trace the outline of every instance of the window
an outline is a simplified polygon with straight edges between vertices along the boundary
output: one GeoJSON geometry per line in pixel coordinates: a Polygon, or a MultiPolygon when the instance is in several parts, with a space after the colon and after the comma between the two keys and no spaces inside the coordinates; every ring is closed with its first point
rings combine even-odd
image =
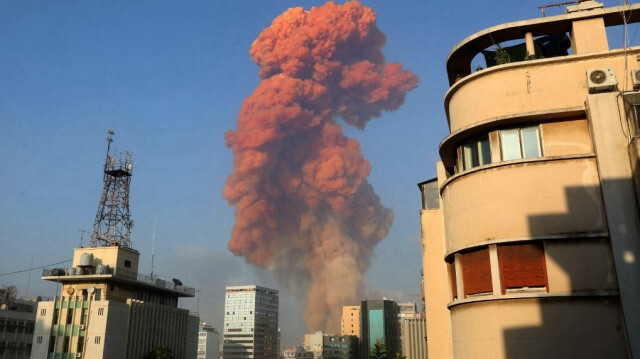
{"type": "Polygon", "coordinates": [[[44,307],[40,312],[41,316],[45,316],[46,314],[46,310],[44,307]]]}
{"type": "Polygon", "coordinates": [[[54,352],[56,342],[56,338],[55,336],[51,336],[50,338],[48,352],[50,353],[54,352]]]}
{"type": "Polygon", "coordinates": [[[538,125],[526,127],[503,130],[500,130],[500,136],[502,156],[503,161],[526,158],[533,158],[542,156],[540,141],[539,130],[538,125]]]}
{"type": "Polygon", "coordinates": [[[83,336],[79,336],[78,339],[76,352],[78,353],[82,353],[84,345],[84,341],[85,337],[83,336]]]}
{"type": "Polygon", "coordinates": [[[464,293],[465,297],[470,295],[479,294],[492,294],[493,291],[490,262],[489,251],[487,247],[484,248],[461,254],[462,275],[463,281],[464,293]]]}
{"type": "Polygon", "coordinates": [[[463,144],[460,149],[461,153],[463,170],[467,170],[479,166],[491,163],[491,156],[490,145],[488,135],[468,141],[463,144]]]}
{"type": "Polygon", "coordinates": [[[535,243],[513,244],[498,245],[498,256],[503,294],[511,289],[532,288],[546,288],[547,284],[546,267],[545,263],[544,250],[542,242],[533,242],[535,243]]]}
{"type": "Polygon", "coordinates": [[[73,309],[71,308],[70,307],[67,311],[66,324],[72,324],[73,322],[73,309]]]}
{"type": "Polygon", "coordinates": [[[100,336],[96,336],[94,339],[94,343],[96,344],[100,344],[101,342],[101,338],[100,336]]]}
{"type": "Polygon", "coordinates": [[[104,313],[104,308],[98,308],[98,315],[103,315],[104,313]]]}
{"type": "Polygon", "coordinates": [[[124,260],[124,266],[128,268],[132,267],[131,266],[131,261],[129,260],[124,260]]]}
{"type": "Polygon", "coordinates": [[[101,300],[101,289],[95,289],[94,299],[97,301],[97,300],[101,300]]]}
{"type": "Polygon", "coordinates": [[[42,336],[38,336],[36,342],[39,344],[43,343],[42,342],[42,338],[43,340],[42,336]]]}
{"type": "Polygon", "coordinates": [[[452,297],[453,301],[458,299],[457,286],[457,281],[455,267],[455,262],[451,261],[452,262],[447,262],[447,266],[448,272],[450,279],[452,293],[452,297]]]}
{"type": "Polygon", "coordinates": [[[64,338],[63,345],[63,353],[68,353],[69,351],[70,338],[69,336],[65,336],[64,338]]]}
{"type": "Polygon", "coordinates": [[[56,308],[57,309],[54,309],[53,319],[53,323],[56,324],[58,323],[59,313],[60,310],[56,308]]]}

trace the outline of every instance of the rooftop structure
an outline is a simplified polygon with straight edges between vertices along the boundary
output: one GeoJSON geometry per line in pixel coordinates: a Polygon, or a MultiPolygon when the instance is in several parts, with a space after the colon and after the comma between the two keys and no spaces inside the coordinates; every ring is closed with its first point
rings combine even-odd
{"type": "Polygon", "coordinates": [[[138,273],[139,252],[132,248],[128,236],[130,225],[128,206],[128,188],[131,168],[128,161],[119,170],[108,154],[104,177],[126,178],[125,183],[118,185],[105,179],[105,186],[97,219],[91,246],[87,248],[74,248],[72,267],[66,268],[44,269],[42,279],[62,284],[60,294],[51,301],[39,302],[31,358],[35,359],[48,358],[140,358],[157,349],[169,350],[175,358],[192,358],[196,356],[199,318],[185,309],[178,308],[178,298],[195,296],[195,289],[184,285],[179,279],[168,280],[138,273]],[[122,228],[113,216],[126,220],[122,228]],[[120,189],[113,192],[113,188],[121,185],[120,189]],[[114,196],[121,200],[112,202],[114,196]]]}

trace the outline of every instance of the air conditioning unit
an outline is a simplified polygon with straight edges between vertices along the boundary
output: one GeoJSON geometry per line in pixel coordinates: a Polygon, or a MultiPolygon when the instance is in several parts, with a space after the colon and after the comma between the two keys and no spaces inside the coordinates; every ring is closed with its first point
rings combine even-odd
{"type": "Polygon", "coordinates": [[[81,358],[82,357],[82,353],[76,353],[75,356],[77,358],[81,358]]]}
{"type": "Polygon", "coordinates": [[[636,69],[631,71],[631,75],[633,87],[636,91],[640,90],[640,69],[636,69]]]}
{"type": "Polygon", "coordinates": [[[604,68],[600,68],[588,70],[586,73],[589,93],[603,92],[610,91],[616,88],[617,82],[613,68],[609,67],[604,68]]]}
{"type": "Polygon", "coordinates": [[[84,324],[80,324],[79,326],[79,330],[85,330],[85,325],[84,324]]]}

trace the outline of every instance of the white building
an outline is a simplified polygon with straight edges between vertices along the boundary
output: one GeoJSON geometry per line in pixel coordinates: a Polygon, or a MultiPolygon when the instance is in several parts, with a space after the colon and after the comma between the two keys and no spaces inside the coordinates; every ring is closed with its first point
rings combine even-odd
{"type": "Polygon", "coordinates": [[[31,359],[54,358],[82,358],[101,359],[141,358],[146,354],[159,348],[169,349],[175,359],[196,357],[198,317],[191,315],[188,310],[178,308],[178,297],[194,297],[195,289],[182,285],[180,281],[169,282],[158,278],[138,274],[138,251],[118,246],[76,248],[74,252],[73,268],[44,270],[42,279],[62,284],[61,293],[51,301],[40,302],[37,309],[35,330],[31,355],[31,359]]]}
{"type": "Polygon", "coordinates": [[[220,346],[220,341],[219,334],[216,328],[208,325],[204,322],[200,322],[198,337],[198,342],[197,359],[218,359],[220,355],[219,344],[220,346]]]}
{"type": "Polygon", "coordinates": [[[253,285],[245,286],[230,286],[226,288],[223,353],[223,359],[277,359],[279,355],[278,315],[279,295],[277,290],[253,285]]]}

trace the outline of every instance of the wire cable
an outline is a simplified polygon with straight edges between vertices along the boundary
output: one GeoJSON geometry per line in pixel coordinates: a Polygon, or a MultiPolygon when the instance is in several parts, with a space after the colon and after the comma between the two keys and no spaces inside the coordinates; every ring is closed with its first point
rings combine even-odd
{"type": "Polygon", "coordinates": [[[71,259],[67,260],[38,267],[34,267],[29,269],[27,269],[11,272],[4,273],[0,274],[0,276],[2,276],[20,273],[30,271],[36,269],[40,269],[56,265],[65,263],[73,261],[71,259]]]}

